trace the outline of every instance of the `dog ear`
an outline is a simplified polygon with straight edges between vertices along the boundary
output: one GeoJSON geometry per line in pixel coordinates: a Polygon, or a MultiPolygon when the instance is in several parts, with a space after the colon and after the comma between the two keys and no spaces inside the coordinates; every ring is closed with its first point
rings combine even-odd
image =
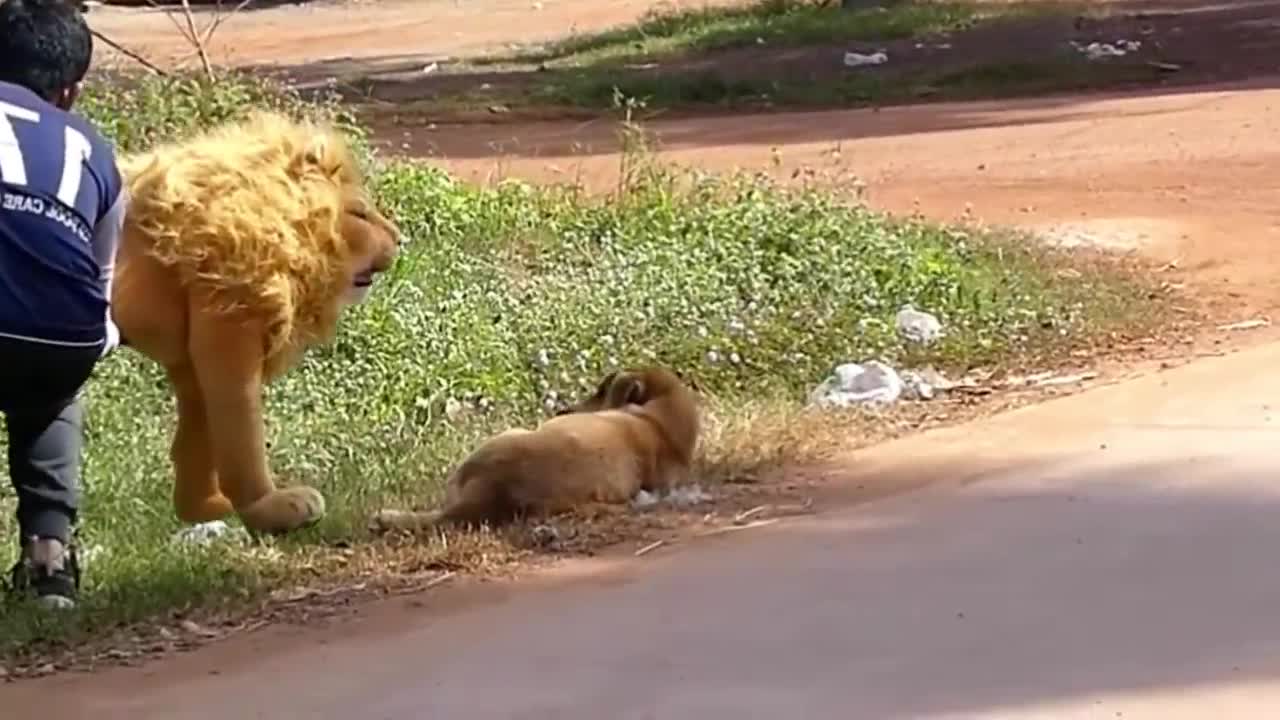
{"type": "Polygon", "coordinates": [[[647,393],[647,389],[644,380],[636,377],[627,390],[625,398],[624,404],[644,404],[647,393]]]}
{"type": "Polygon", "coordinates": [[[620,408],[632,403],[639,404],[643,402],[644,390],[643,382],[637,377],[629,373],[617,373],[607,390],[605,406],[612,408],[620,408]]]}
{"type": "Polygon", "coordinates": [[[598,385],[597,389],[593,395],[600,399],[604,399],[608,394],[615,382],[619,374],[619,371],[610,371],[602,380],[598,385]]]}

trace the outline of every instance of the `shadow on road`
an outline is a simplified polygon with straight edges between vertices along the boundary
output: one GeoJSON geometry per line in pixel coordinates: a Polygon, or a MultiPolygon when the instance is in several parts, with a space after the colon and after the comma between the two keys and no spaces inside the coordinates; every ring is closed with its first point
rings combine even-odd
{"type": "MultiPolygon", "coordinates": [[[[1122,115],[1127,118],[1152,117],[1213,106],[1225,91],[1269,90],[1280,86],[1279,75],[1235,84],[1205,87],[1098,93],[1088,97],[1064,96],[898,107],[852,113],[843,111],[803,111],[755,114],[747,118],[730,114],[674,118],[657,117],[642,124],[655,139],[657,148],[667,151],[694,151],[706,148],[763,148],[847,142],[864,139],[985,128],[1021,127],[1070,121],[1102,121],[1122,115]],[[1117,107],[1110,102],[1144,97],[1157,99],[1140,109],[1117,107]]],[[[367,118],[380,147],[389,152],[455,160],[480,160],[503,156],[517,158],[585,158],[615,154],[621,149],[620,123],[612,118],[572,121],[532,121],[515,123],[440,125],[428,131],[419,124],[399,125],[394,115],[373,113],[367,118]]]]}
{"type": "MultiPolygon", "coordinates": [[[[1205,455],[1168,461],[1079,469],[1080,458],[1034,459],[978,470],[984,481],[938,496],[905,497],[796,528],[775,539],[793,548],[786,564],[769,569],[769,584],[788,585],[809,576],[832,579],[804,605],[804,625],[829,626],[833,657],[842,652],[857,659],[812,678],[857,707],[861,717],[900,718],[991,713],[1122,696],[1175,695],[1280,679],[1280,579],[1266,569],[1280,536],[1280,491],[1272,467],[1246,467],[1226,456],[1205,455]]],[[[764,624],[760,646],[788,641],[764,624]]],[[[954,466],[939,475],[964,480],[965,468],[954,466]]],[[[880,477],[888,485],[907,478],[880,477]]]]}
{"type": "Polygon", "coordinates": [[[0,691],[5,707],[23,708],[24,695],[40,701],[44,717],[177,717],[212,718],[287,709],[297,717],[602,718],[858,717],[884,719],[995,713],[1073,703],[1106,710],[1141,696],[1182,697],[1185,703],[1213,690],[1280,679],[1280,575],[1270,571],[1280,539],[1280,492],[1271,469],[1227,453],[1196,453],[1187,446],[1177,459],[1105,466],[1097,455],[1030,456],[1011,462],[904,465],[874,482],[909,484],[925,471],[944,486],[705,543],[689,550],[655,554],[600,574],[511,593],[500,586],[446,612],[429,603],[373,609],[340,636],[321,628],[278,643],[242,639],[159,666],[90,677],[36,681],[0,691]]]}

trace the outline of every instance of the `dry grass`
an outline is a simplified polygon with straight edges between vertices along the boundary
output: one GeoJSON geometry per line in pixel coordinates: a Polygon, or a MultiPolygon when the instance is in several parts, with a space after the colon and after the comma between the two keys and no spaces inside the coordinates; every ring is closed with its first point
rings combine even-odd
{"type": "MultiPolygon", "coordinates": [[[[369,542],[317,545],[283,555],[266,545],[230,549],[275,577],[272,591],[193,611],[176,609],[149,626],[133,625],[77,643],[35,646],[15,656],[5,672],[12,678],[34,677],[64,670],[89,670],[106,665],[133,665],[280,622],[311,626],[351,615],[362,602],[382,597],[417,593],[444,585],[459,577],[514,577],[563,558],[613,552],[646,557],[710,534],[754,529],[782,517],[820,510],[831,479],[826,470],[846,461],[854,450],[907,434],[968,421],[1047,398],[1072,394],[1089,386],[1118,381],[1130,368],[1133,357],[1168,366],[1202,355],[1213,342],[1165,343],[1165,336],[1154,335],[1135,344],[1118,346],[1090,363],[1102,376],[1086,385],[1015,389],[993,384],[976,392],[945,394],[929,402],[902,403],[882,411],[859,409],[824,411],[808,408],[792,397],[729,402],[710,395],[706,400],[704,432],[695,474],[714,500],[682,508],[664,504],[640,510],[622,506],[590,506],[569,514],[517,524],[497,531],[444,531],[415,536],[393,534],[369,542]],[[814,468],[824,469],[815,476],[802,471],[814,468]]],[[[1063,375],[1079,369],[1078,359],[1064,358],[1063,375]]],[[[862,500],[883,496],[887,489],[877,488],[862,500]]],[[[1195,327],[1176,327],[1176,334],[1193,333],[1195,327]]],[[[846,492],[840,501],[860,501],[846,492]]]]}
{"type": "Polygon", "coordinates": [[[176,608],[149,625],[132,624],[112,632],[70,638],[64,643],[33,645],[12,655],[6,672],[10,678],[34,677],[64,670],[87,670],[106,665],[131,665],[276,623],[313,624],[350,613],[358,601],[421,591],[459,576],[507,577],[559,558],[597,554],[619,544],[668,546],[690,536],[744,524],[738,517],[747,509],[755,522],[811,500],[805,488],[760,481],[768,474],[787,467],[811,464],[833,457],[836,452],[908,429],[917,424],[924,408],[904,407],[880,417],[862,411],[816,412],[785,400],[758,401],[743,407],[708,397],[706,428],[697,468],[698,482],[714,497],[712,501],[684,507],[663,504],[639,510],[626,506],[587,506],[568,514],[524,522],[496,530],[471,531],[449,530],[418,535],[392,534],[365,542],[307,546],[282,553],[268,541],[226,547],[226,552],[242,556],[242,564],[256,566],[263,575],[262,592],[194,610],[176,608]],[[885,416],[913,419],[886,423],[885,416]]]}
{"type": "Polygon", "coordinates": [[[835,452],[862,445],[856,440],[882,437],[887,430],[875,414],[865,410],[821,411],[798,404],[773,400],[760,400],[731,405],[712,403],[707,414],[702,454],[698,458],[697,475],[710,485],[756,483],[767,474],[785,466],[805,466],[828,461],[835,452]]]}
{"type": "MultiPolygon", "coordinates": [[[[353,598],[413,590],[448,573],[503,574],[547,557],[597,552],[622,540],[647,544],[728,525],[744,509],[801,502],[814,489],[802,483],[769,481],[785,470],[821,464],[843,451],[927,426],[966,419],[993,405],[989,399],[956,396],[877,413],[805,411],[801,395],[834,361],[882,356],[898,365],[904,359],[890,330],[851,335],[859,320],[879,314],[890,329],[893,309],[907,299],[946,315],[961,332],[938,356],[956,366],[1010,365],[1047,354],[1071,358],[1065,345],[1026,317],[1044,317],[1080,343],[1133,326],[1139,290],[1081,268],[1069,284],[1056,279],[1057,265],[1027,251],[995,251],[975,232],[886,219],[818,192],[787,192],[756,177],[702,178],[697,194],[650,172],[609,200],[509,183],[487,189],[466,186],[426,166],[400,162],[378,175],[379,193],[415,241],[379,298],[349,319],[339,340],[285,378],[269,394],[275,465],[285,477],[322,481],[338,509],[324,525],[294,538],[186,552],[167,544],[173,533],[166,453],[171,406],[150,366],[127,355],[99,374],[94,386],[95,429],[89,468],[98,482],[90,487],[87,538],[107,551],[86,569],[93,585],[82,614],[59,621],[17,607],[0,618],[0,644],[12,675],[27,675],[103,661],[129,661],[276,621],[308,622],[344,609],[353,598]],[[706,437],[698,468],[715,504],[682,508],[596,508],[499,532],[369,540],[360,528],[371,505],[431,502],[444,470],[485,432],[536,418],[542,401],[594,385],[607,357],[628,365],[640,361],[650,351],[725,394],[708,396],[706,437]],[[493,411],[471,424],[447,422],[448,400],[493,411]],[[578,281],[585,271],[625,281],[612,287],[578,281]],[[629,338],[613,338],[619,315],[635,318],[629,338]],[[759,303],[738,303],[743,286],[758,286],[759,303]],[[712,353],[741,355],[742,364],[708,361],[712,353]],[[555,360],[547,367],[528,365],[541,349],[555,360]],[[877,300],[875,313],[857,304],[867,296],[877,300]],[[514,258],[506,266],[489,262],[495,255],[514,258]],[[512,282],[512,265],[526,273],[512,282]]],[[[133,143],[195,124],[178,92],[165,84],[134,96],[134,111],[110,115],[132,96],[98,98],[102,122],[133,143]]],[[[205,123],[219,119],[243,97],[220,86],[212,97],[193,85],[205,123]]]]}

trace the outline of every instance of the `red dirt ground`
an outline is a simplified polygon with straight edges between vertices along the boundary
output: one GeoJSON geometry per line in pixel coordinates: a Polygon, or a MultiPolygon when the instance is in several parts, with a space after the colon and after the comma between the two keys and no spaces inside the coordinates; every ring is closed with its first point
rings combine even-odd
{"type": "MultiPolygon", "coordinates": [[[[732,3],[732,0],[678,0],[659,3],[644,0],[484,0],[463,2],[459,0],[317,0],[303,4],[259,3],[262,7],[241,12],[223,22],[207,47],[213,63],[239,65],[277,64],[287,66],[350,58],[369,62],[458,56],[499,48],[510,42],[526,43],[552,40],[570,31],[589,31],[631,21],[653,7],[687,8],[732,3]]],[[[95,7],[88,15],[92,27],[114,41],[166,68],[195,61],[190,45],[174,26],[178,15],[150,7],[131,8],[95,7]]],[[[208,9],[195,11],[198,28],[206,27],[214,11],[208,9]]]]}
{"type": "MultiPolygon", "coordinates": [[[[707,168],[768,167],[776,149],[781,158],[778,172],[829,164],[832,150],[865,182],[872,206],[949,220],[961,218],[1051,231],[1061,238],[1128,248],[1170,265],[1168,278],[1219,298],[1218,311],[1224,321],[1273,315],[1280,303],[1274,280],[1280,270],[1280,212],[1274,203],[1280,184],[1280,96],[1275,77],[1259,76],[1242,82],[1102,94],[845,111],[749,114],[654,119],[647,126],[659,136],[666,158],[707,168]]],[[[569,21],[594,28],[635,17],[650,5],[636,0],[547,0],[536,10],[530,2],[484,0],[484,9],[433,0],[400,0],[366,4],[316,3],[304,8],[285,6],[248,13],[223,29],[216,57],[235,62],[313,62],[328,57],[374,58],[395,54],[458,54],[489,49],[520,34],[522,42],[557,35],[569,21]]],[[[426,120],[388,115],[373,120],[386,148],[430,156],[462,175],[482,179],[498,173],[540,179],[580,180],[593,187],[606,187],[617,168],[616,143],[608,120],[432,125],[426,120]]],[[[170,60],[184,47],[178,36],[160,37],[169,20],[153,12],[99,9],[90,14],[94,26],[131,47],[170,60]]],[[[1245,43],[1201,51],[1220,71],[1199,78],[1251,76],[1277,64],[1275,57],[1245,43]]],[[[1275,34],[1278,24],[1263,17],[1249,21],[1241,33],[1275,34]]],[[[1260,3],[1230,3],[1229,9],[1262,7],[1260,3]]],[[[1233,335],[1257,340],[1273,333],[1233,335]]]]}
{"type": "MultiPolygon", "coordinates": [[[[1065,33],[1078,38],[1141,35],[1147,51],[1185,66],[1158,88],[1016,100],[825,112],[692,115],[647,121],[670,159],[710,168],[767,167],[776,147],[783,171],[827,163],[837,147],[844,166],[864,179],[873,206],[952,220],[966,214],[972,219],[1059,232],[1104,245],[1133,247],[1162,261],[1173,262],[1197,288],[1226,292],[1227,312],[1241,317],[1274,311],[1277,299],[1269,281],[1280,261],[1280,224],[1273,203],[1277,180],[1276,87],[1280,65],[1280,24],[1276,1],[1214,3],[1117,1],[1104,4],[1116,12],[1108,20],[1085,22],[1065,33]]],[[[480,6],[439,0],[321,1],[300,5],[275,5],[237,15],[220,27],[210,48],[215,61],[244,65],[278,64],[296,76],[375,74],[386,65],[491,51],[510,41],[531,42],[633,20],[658,4],[633,0],[484,0],[480,6]]],[[[384,149],[436,157],[452,169],[476,179],[501,173],[541,179],[579,180],[596,187],[610,182],[616,165],[614,129],[608,119],[529,122],[501,115],[490,123],[431,124],[431,115],[393,103],[375,103],[369,115],[384,149]]],[[[187,48],[168,15],[153,9],[98,8],[89,15],[95,30],[168,66],[187,48]]],[[[429,91],[424,79],[382,83],[376,94],[406,101],[429,91]]],[[[1002,40],[1018,48],[1045,41],[1043,26],[1002,40]]],[[[682,2],[663,7],[693,7],[707,3],[682,2]]]]}
{"type": "MultiPolygon", "coordinates": [[[[941,220],[969,219],[1041,230],[1106,246],[1137,249],[1158,261],[1173,263],[1204,289],[1230,293],[1233,315],[1269,314],[1277,308],[1276,272],[1280,265],[1280,214],[1274,203],[1279,173],[1280,92],[1257,82],[1234,87],[1192,88],[1168,94],[1137,93],[846,111],[656,120],[647,125],[659,137],[667,159],[704,168],[767,168],[775,147],[782,158],[781,171],[828,164],[831,151],[838,148],[843,164],[863,178],[870,204],[893,212],[918,212],[941,220]]],[[[477,180],[497,173],[537,179],[577,180],[605,188],[617,174],[615,129],[604,120],[591,122],[550,122],[503,125],[438,126],[435,130],[401,130],[400,150],[437,157],[452,170],[477,180]],[[508,156],[495,161],[495,146],[508,156]]]]}
{"type": "Polygon", "coordinates": [[[553,61],[543,65],[468,65],[464,62],[442,62],[435,71],[423,74],[424,58],[411,61],[389,56],[375,63],[316,62],[288,72],[303,82],[334,80],[351,99],[373,100],[378,112],[429,114],[440,121],[442,112],[474,113],[496,105],[507,106],[506,120],[554,111],[570,116],[599,115],[576,107],[548,108],[547,103],[565,103],[567,96],[607,104],[610,83],[620,82],[640,94],[666,83],[669,93],[698,103],[698,111],[784,109],[789,101],[814,109],[1023,96],[1058,91],[1188,86],[1237,81],[1280,70],[1280,28],[1273,20],[1280,8],[1278,0],[1208,5],[1180,0],[1161,3],[1123,0],[1094,4],[1088,13],[1053,12],[980,22],[969,28],[920,37],[802,46],[769,43],[600,65],[588,71],[553,61]],[[1140,42],[1124,56],[1090,62],[1076,49],[1097,42],[1115,43],[1126,40],[1140,42]],[[887,64],[852,71],[843,66],[842,57],[848,51],[888,53],[887,64]]]}

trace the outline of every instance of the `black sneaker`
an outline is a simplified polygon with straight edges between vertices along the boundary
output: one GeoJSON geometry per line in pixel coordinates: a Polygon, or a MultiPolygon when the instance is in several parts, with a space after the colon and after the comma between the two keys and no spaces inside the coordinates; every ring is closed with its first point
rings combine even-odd
{"type": "Polygon", "coordinates": [[[57,609],[70,609],[75,607],[80,581],[80,571],[74,547],[67,546],[57,539],[41,539],[33,538],[23,546],[22,557],[12,570],[11,580],[14,591],[24,594],[33,594],[40,604],[57,609]]]}

